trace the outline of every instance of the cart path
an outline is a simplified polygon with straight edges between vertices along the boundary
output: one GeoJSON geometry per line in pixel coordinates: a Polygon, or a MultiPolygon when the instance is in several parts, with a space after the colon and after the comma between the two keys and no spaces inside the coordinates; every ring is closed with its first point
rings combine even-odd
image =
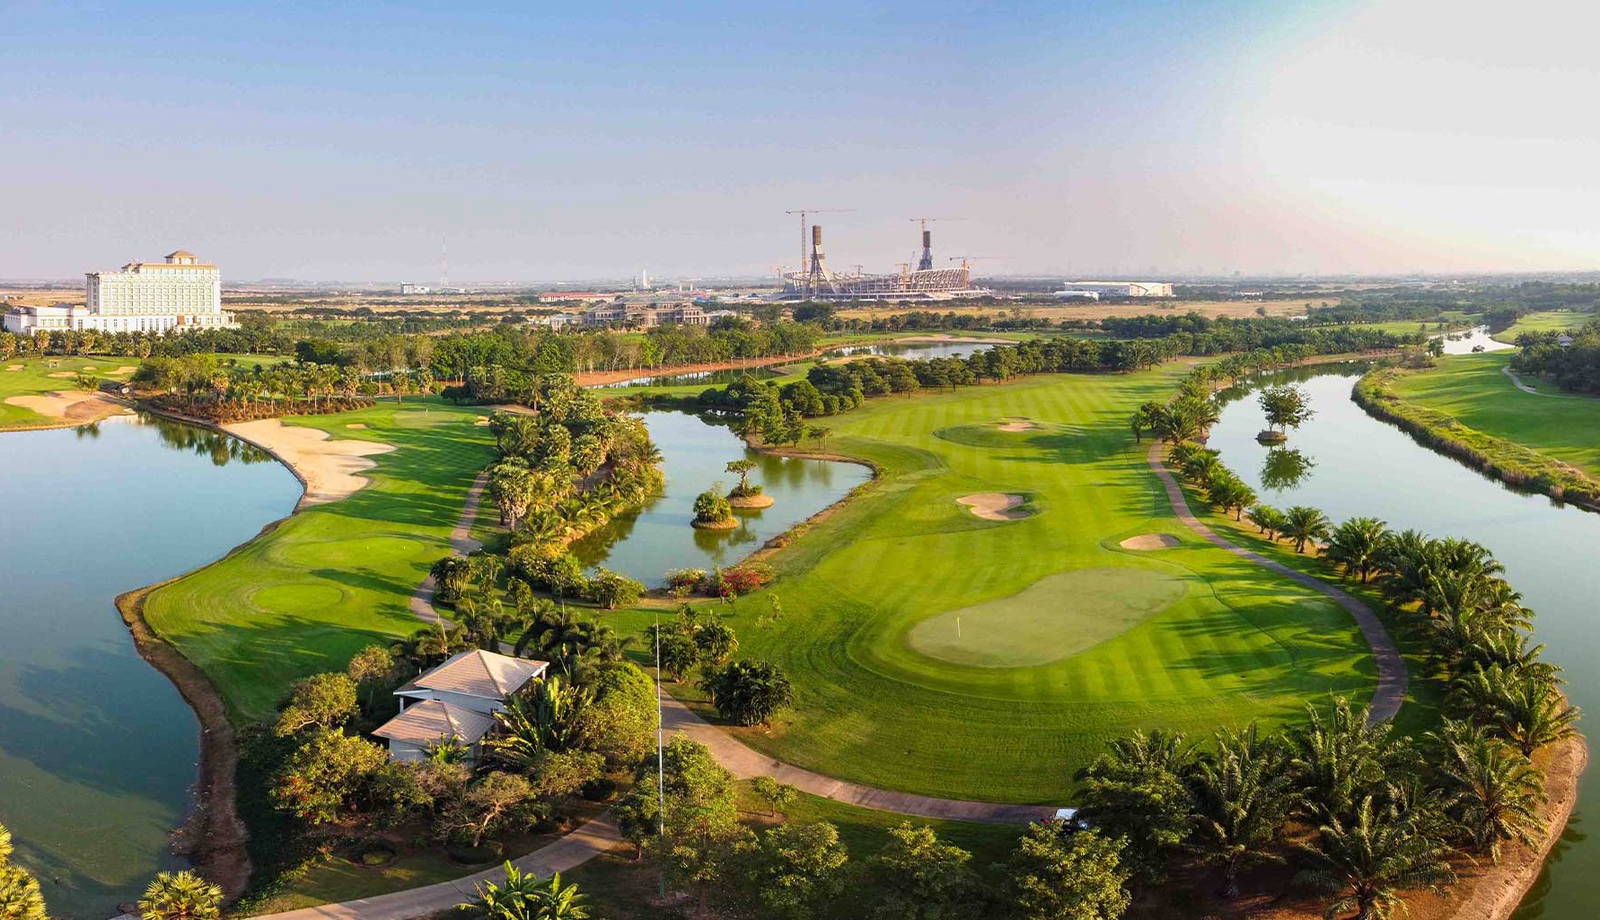
{"type": "MultiPolygon", "coordinates": [[[[489,473],[485,471],[478,475],[467,491],[462,512],[448,537],[452,550],[457,554],[466,555],[481,548],[481,542],[471,537],[470,533],[478,511],[489,473]]],[[[430,625],[436,625],[442,620],[433,605],[437,588],[434,576],[429,574],[410,597],[409,608],[415,617],[430,625]]]]}
{"type": "Polygon", "coordinates": [[[1549,398],[1577,398],[1570,394],[1557,394],[1541,392],[1525,382],[1508,365],[1501,368],[1502,373],[1508,377],[1516,388],[1527,394],[1549,398]]]}
{"type": "Polygon", "coordinates": [[[679,700],[663,693],[663,722],[666,729],[705,744],[719,763],[739,778],[769,776],[807,793],[860,807],[915,817],[995,824],[1023,824],[1052,818],[1056,810],[1054,806],[1016,805],[938,798],[876,788],[833,778],[774,759],[747,746],[720,728],[705,721],[679,700]]]}
{"type": "Polygon", "coordinates": [[[1370,647],[1378,673],[1377,685],[1370,704],[1369,721],[1391,720],[1398,712],[1404,700],[1408,681],[1407,667],[1392,638],[1375,612],[1365,603],[1345,591],[1237,545],[1214,532],[1194,515],[1179,484],[1163,462],[1160,440],[1151,445],[1147,454],[1148,464],[1164,484],[1172,509],[1180,521],[1193,532],[1215,545],[1331,598],[1353,617],[1370,647]]]}

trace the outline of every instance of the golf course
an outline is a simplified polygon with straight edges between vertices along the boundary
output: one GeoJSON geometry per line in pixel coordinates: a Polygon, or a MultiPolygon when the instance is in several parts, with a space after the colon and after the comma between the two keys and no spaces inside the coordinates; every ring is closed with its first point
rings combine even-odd
{"type": "MultiPolygon", "coordinates": [[[[938,796],[1008,802],[1059,802],[1073,787],[1072,774],[1115,736],[1159,726],[1201,734],[1254,719],[1270,725],[1301,714],[1305,702],[1338,693],[1363,703],[1374,689],[1373,664],[1350,617],[1322,597],[1198,539],[1180,525],[1125,422],[1134,405],[1169,396],[1181,367],[1124,375],[1043,375],[959,391],[880,399],[836,419],[829,451],[873,463],[880,473],[874,483],[770,558],[781,578],[765,592],[738,600],[730,617],[744,654],[778,663],[796,684],[796,704],[767,729],[733,729],[744,742],[780,760],[862,784],[938,796]],[[1001,521],[982,520],[956,500],[977,492],[1025,495],[1027,514],[1001,521]],[[1134,542],[1152,549],[1123,548],[1122,541],[1151,534],[1170,538],[1134,542]]],[[[639,611],[612,615],[642,630],[654,614],[639,611]]],[[[682,684],[673,691],[693,700],[696,690],[682,684]]]]}
{"type": "Polygon", "coordinates": [[[362,646],[411,634],[419,626],[407,603],[432,563],[449,552],[448,535],[462,508],[469,485],[491,458],[491,441],[478,410],[453,407],[432,399],[383,404],[367,410],[286,420],[289,425],[317,428],[336,438],[377,442],[395,449],[374,455],[369,485],[341,500],[302,509],[219,561],[157,588],[144,599],[143,615],[154,630],[205,671],[235,716],[247,721],[269,718],[294,679],[339,668],[362,646]]]}
{"type": "Polygon", "coordinates": [[[1402,400],[1449,415],[1467,427],[1494,437],[1506,439],[1586,471],[1590,476],[1600,476],[1600,447],[1592,435],[1600,427],[1600,399],[1567,393],[1548,381],[1523,378],[1522,383],[1538,392],[1532,394],[1518,388],[1504,370],[1509,364],[1509,352],[1449,356],[1439,359],[1435,368],[1396,377],[1389,388],[1402,400]]]}

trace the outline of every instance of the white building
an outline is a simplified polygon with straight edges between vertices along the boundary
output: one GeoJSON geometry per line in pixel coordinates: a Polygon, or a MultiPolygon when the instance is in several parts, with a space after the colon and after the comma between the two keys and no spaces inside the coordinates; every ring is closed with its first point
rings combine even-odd
{"type": "Polygon", "coordinates": [[[1083,291],[1092,292],[1101,296],[1126,297],[1174,297],[1172,284],[1159,282],[1115,281],[1080,281],[1078,282],[1064,282],[1063,288],[1055,294],[1062,297],[1073,296],[1073,292],[1083,291]]]}
{"type": "Polygon", "coordinates": [[[27,335],[37,330],[55,331],[86,330],[161,333],[176,329],[181,331],[236,327],[233,316],[221,310],[220,273],[216,265],[203,263],[187,250],[176,250],[159,263],[132,262],[115,272],[86,273],[86,304],[14,308],[3,317],[5,330],[27,335]]]}
{"type": "Polygon", "coordinates": [[[548,662],[517,658],[481,650],[463,651],[396,690],[402,711],[372,733],[387,741],[391,760],[426,760],[429,749],[445,741],[466,747],[470,760],[477,761],[482,740],[495,726],[494,714],[505,709],[507,701],[546,673],[548,662]]]}

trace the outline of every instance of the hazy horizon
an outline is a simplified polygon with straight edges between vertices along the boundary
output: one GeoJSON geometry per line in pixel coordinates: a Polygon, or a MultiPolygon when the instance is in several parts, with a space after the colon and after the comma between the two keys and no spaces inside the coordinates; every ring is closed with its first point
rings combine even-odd
{"type": "Polygon", "coordinates": [[[1224,0],[1205,3],[835,4],[759,10],[739,4],[591,4],[578,9],[475,4],[470,12],[415,5],[214,4],[173,14],[153,4],[7,3],[0,183],[7,214],[0,278],[69,279],[182,247],[222,266],[225,278],[437,283],[441,240],[448,241],[452,283],[622,278],[647,268],[653,276],[767,276],[798,257],[797,207],[854,209],[820,216],[833,266],[889,272],[916,250],[916,215],[961,218],[934,224],[936,257],[976,256],[980,275],[1262,276],[1577,271],[1600,265],[1591,154],[1600,126],[1578,103],[1600,87],[1600,67],[1586,51],[1600,12],[1549,1],[1502,8],[1418,0],[1289,4],[1224,0]]]}

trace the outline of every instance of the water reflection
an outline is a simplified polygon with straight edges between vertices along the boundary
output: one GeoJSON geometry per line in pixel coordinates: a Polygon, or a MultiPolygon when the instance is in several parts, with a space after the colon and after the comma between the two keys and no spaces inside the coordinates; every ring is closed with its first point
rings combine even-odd
{"type": "Polygon", "coordinates": [[[154,429],[161,443],[176,450],[186,450],[201,456],[207,456],[215,466],[224,466],[231,462],[250,464],[274,461],[271,454],[253,445],[218,431],[177,422],[156,415],[140,414],[140,423],[154,429]]]}
{"type": "Polygon", "coordinates": [[[1293,488],[1301,484],[1310,474],[1316,462],[1298,449],[1292,448],[1276,447],[1268,450],[1261,471],[1260,478],[1264,487],[1275,492],[1293,488]]]}
{"type": "MultiPolygon", "coordinates": [[[[605,389],[631,387],[667,387],[696,384],[709,386],[726,385],[747,376],[760,380],[782,376],[779,372],[766,365],[747,368],[640,376],[608,384],[601,384],[597,388],[605,389]]],[[[782,358],[774,363],[782,363],[794,360],[790,358],[782,358]]]]}
{"type": "Polygon", "coordinates": [[[573,552],[587,567],[603,566],[657,587],[667,571],[680,568],[707,569],[734,564],[768,540],[838,500],[871,475],[866,468],[855,464],[774,456],[749,450],[723,420],[680,412],[656,411],[641,414],[663,455],[664,492],[639,512],[621,517],[573,545],[573,552]],[[757,462],[749,478],[776,501],[771,507],[757,511],[739,511],[740,527],[722,531],[699,530],[690,526],[694,496],[719,482],[725,487],[735,478],[724,469],[729,461],[744,458],[757,462]]]}
{"type": "Polygon", "coordinates": [[[936,358],[963,358],[992,348],[995,343],[964,341],[942,343],[905,344],[887,343],[839,347],[825,352],[825,356],[837,357],[855,355],[870,355],[903,358],[909,360],[936,358]]]}

